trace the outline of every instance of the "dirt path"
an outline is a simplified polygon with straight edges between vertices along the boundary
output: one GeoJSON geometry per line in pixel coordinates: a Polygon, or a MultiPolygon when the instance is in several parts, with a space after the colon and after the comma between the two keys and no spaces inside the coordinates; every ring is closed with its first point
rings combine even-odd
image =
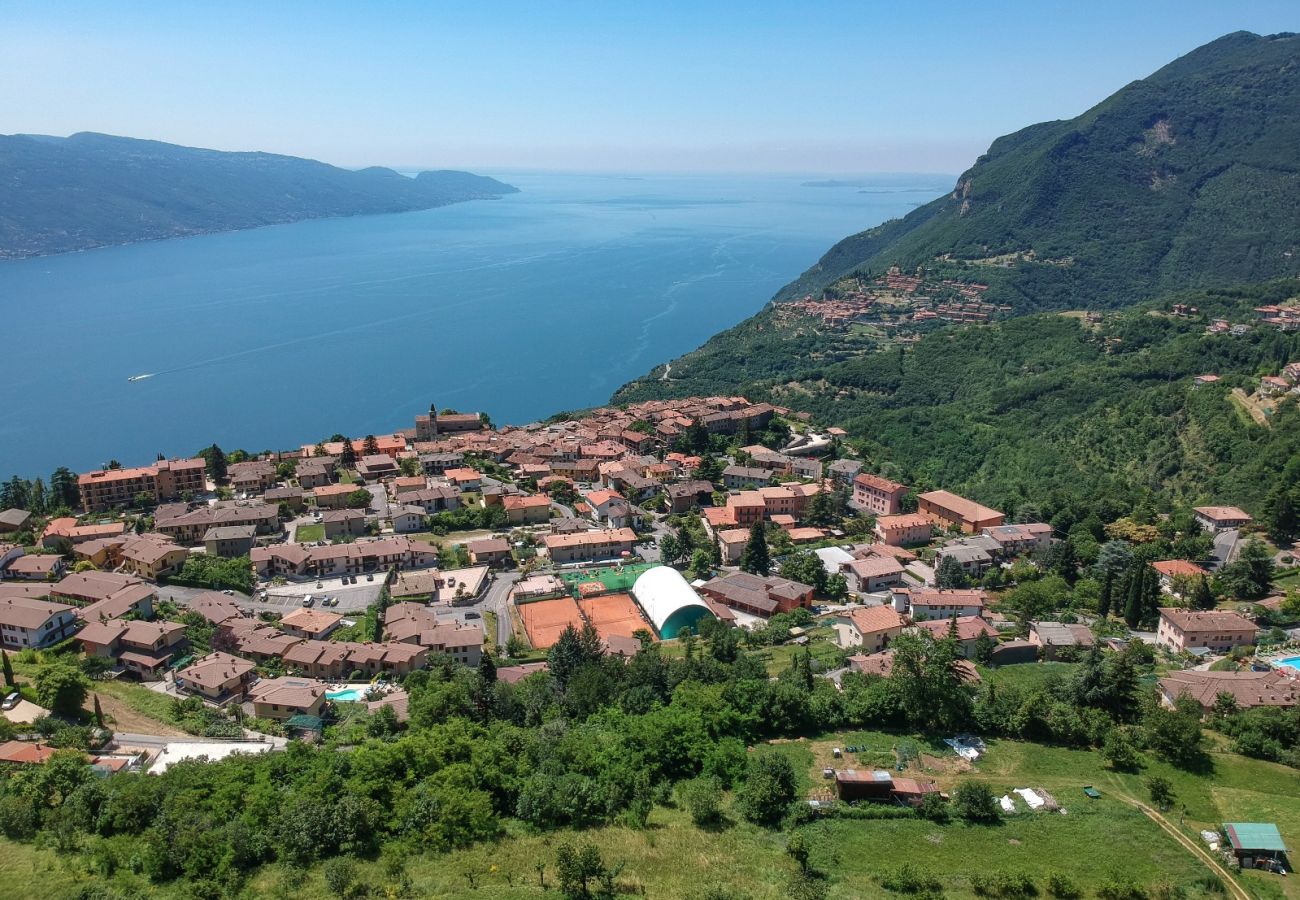
{"type": "MultiPolygon", "coordinates": [[[[113,720],[111,724],[114,731],[131,732],[177,737],[185,737],[185,732],[140,713],[119,699],[104,693],[94,693],[93,696],[98,696],[104,716],[113,720]]],[[[93,700],[88,699],[87,708],[93,709],[93,700]]]]}
{"type": "Polygon", "coordinates": [[[1138,809],[1158,825],[1186,849],[1193,853],[1221,879],[1232,897],[1236,900],[1252,900],[1251,896],[1221,862],[1211,853],[1185,834],[1156,810],[1117,789],[1117,783],[1112,789],[1114,797],[1138,809]]]}

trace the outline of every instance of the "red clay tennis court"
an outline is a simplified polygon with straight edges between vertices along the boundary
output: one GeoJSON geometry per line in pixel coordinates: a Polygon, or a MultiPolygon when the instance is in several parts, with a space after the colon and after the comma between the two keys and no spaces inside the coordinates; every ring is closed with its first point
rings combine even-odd
{"type": "Polygon", "coordinates": [[[546,649],[552,646],[566,626],[571,624],[577,629],[581,629],[583,621],[576,601],[569,597],[536,601],[518,604],[518,609],[532,646],[537,649],[546,649]]]}
{"type": "Polygon", "coordinates": [[[615,635],[631,637],[636,630],[645,629],[653,634],[653,630],[641,615],[639,610],[632,597],[625,593],[615,593],[592,597],[585,597],[578,601],[578,606],[603,639],[615,635]]]}

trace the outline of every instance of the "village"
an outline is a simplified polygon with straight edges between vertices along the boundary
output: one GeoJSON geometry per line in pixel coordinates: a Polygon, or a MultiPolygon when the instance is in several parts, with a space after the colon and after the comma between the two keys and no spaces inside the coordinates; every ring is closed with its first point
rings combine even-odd
{"type": "MultiPolygon", "coordinates": [[[[961,679],[971,686],[1001,668],[1061,664],[1144,645],[1155,687],[1169,709],[1191,701],[1209,718],[1230,697],[1235,710],[1300,707],[1300,634],[1295,598],[1277,590],[1253,603],[1206,597],[1210,580],[1236,562],[1261,529],[1248,512],[1229,506],[1197,506],[1190,529],[1207,549],[1200,559],[1162,558],[1137,563],[1140,603],[1106,595],[1103,608],[1048,604],[1037,614],[1012,601],[1017,583],[1066,569],[1060,553],[1071,541],[1048,522],[1020,521],[945,489],[920,490],[868,471],[839,427],[819,428],[806,414],[740,397],[708,397],[603,409],[549,423],[494,429],[486,415],[431,411],[391,434],[329,440],[255,457],[209,448],[203,456],[85,472],[77,477],[78,509],[37,517],[17,508],[0,512],[0,628],[9,676],[3,713],[17,731],[0,749],[0,763],[41,764],[58,749],[36,725],[50,720],[30,682],[19,683],[38,655],[78,658],[97,684],[120,684],[141,710],[144,691],[191,711],[200,731],[110,728],[97,699],[88,764],[100,771],[163,771],[182,759],[280,751],[294,738],[314,742],[359,714],[407,721],[406,677],[434,665],[492,668],[495,680],[514,684],[546,670],[555,647],[581,633],[593,635],[605,655],[629,660],[653,645],[669,656],[684,653],[698,637],[732,630],[778,674],[796,659],[836,686],[849,674],[888,679],[894,671],[896,643],[904,634],[954,642],[961,679]]],[[[898,772],[838,745],[820,764],[823,783],[808,791],[810,804],[881,802],[916,807],[946,787],[923,771],[898,772]]],[[[1050,792],[1030,787],[1000,800],[1007,811],[1057,806],[1050,792]]],[[[954,758],[977,761],[983,744],[977,736],[952,735],[954,758]]],[[[1123,521],[1107,533],[1139,543],[1158,526],[1123,521]]],[[[1237,847],[1255,865],[1281,853],[1237,847]]],[[[1289,547],[1276,549],[1279,564],[1294,565],[1289,547]]]]}

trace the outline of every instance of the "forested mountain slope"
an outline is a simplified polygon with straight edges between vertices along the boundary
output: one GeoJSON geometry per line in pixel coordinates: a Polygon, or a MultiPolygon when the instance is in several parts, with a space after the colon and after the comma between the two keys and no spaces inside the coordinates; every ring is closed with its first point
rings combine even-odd
{"type": "Polygon", "coordinates": [[[850,272],[943,265],[974,269],[991,285],[988,298],[1023,311],[1056,308],[1114,308],[1176,289],[1255,281],[1300,272],[1300,36],[1290,34],[1265,37],[1239,31],[1208,44],[1124,88],[1075,119],[1037,124],[998,139],[959,179],[953,191],[904,217],[845,239],[777,296],[780,301],[817,293],[850,272]]]}
{"type": "Polygon", "coordinates": [[[1090,321],[1078,314],[1038,313],[981,326],[950,327],[931,333],[911,347],[864,354],[842,361],[821,361],[802,353],[769,354],[786,365],[746,384],[734,380],[734,364],[752,351],[747,340],[721,341],[723,349],[679,371],[675,362],[670,382],[647,378],[624,387],[615,402],[651,397],[742,390],[752,399],[769,399],[846,427],[873,468],[917,486],[956,489],[1013,514],[1023,503],[1058,506],[1085,497],[1094,508],[1109,496],[1124,510],[1148,496],[1154,501],[1231,502],[1258,511],[1275,484],[1293,484],[1300,475],[1300,413],[1293,397],[1281,402],[1268,427],[1256,423],[1231,395],[1234,386],[1253,394],[1260,375],[1277,373],[1288,361],[1300,360],[1300,336],[1255,324],[1245,335],[1206,334],[1206,321],[1220,315],[1240,323],[1256,323],[1255,306],[1295,298],[1300,286],[1292,279],[1243,289],[1194,292],[1090,321]],[[1174,300],[1196,305],[1201,312],[1188,318],[1168,314],[1174,300]],[[1193,375],[1220,374],[1220,383],[1195,388],[1193,375]]]}
{"type": "Polygon", "coordinates": [[[351,171],[311,160],[266,153],[231,153],[83,132],[66,138],[31,135],[0,136],[0,258],[49,254],[131,242],[238,229],[317,218],[425,209],[466,200],[492,198],[518,190],[495,179],[456,171],[424,172],[412,179],[385,167],[351,171]]]}

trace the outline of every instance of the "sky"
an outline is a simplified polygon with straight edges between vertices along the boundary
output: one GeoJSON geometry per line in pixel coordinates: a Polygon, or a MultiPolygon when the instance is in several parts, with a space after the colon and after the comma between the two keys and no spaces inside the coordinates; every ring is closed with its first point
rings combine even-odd
{"type": "Polygon", "coordinates": [[[90,130],[227,150],[262,150],[316,158],[339,165],[510,170],[853,173],[962,171],[998,136],[1037,121],[1075,116],[1117,89],[1215,37],[1240,29],[1264,33],[1300,30],[1300,3],[1205,0],[938,3],[915,0],[840,2],[647,2],[384,2],[253,2],[0,0],[0,133],[67,134],[90,130]]]}

